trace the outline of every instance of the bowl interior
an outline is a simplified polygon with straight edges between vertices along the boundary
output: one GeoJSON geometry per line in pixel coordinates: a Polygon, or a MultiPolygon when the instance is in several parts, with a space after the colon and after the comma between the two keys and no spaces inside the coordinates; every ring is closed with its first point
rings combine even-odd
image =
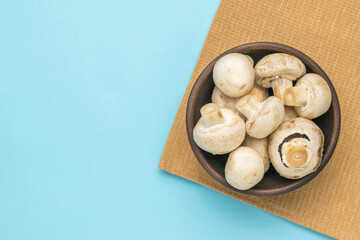
{"type": "Polygon", "coordinates": [[[238,192],[250,195],[263,196],[270,196],[282,194],[293,190],[305,184],[315,177],[324,167],[330,158],[335,148],[339,133],[340,127],[340,112],[337,97],[334,89],[328,77],[316,63],[304,54],[290,47],[284,45],[273,43],[254,43],[250,44],[242,45],[225,52],[208,65],[196,81],[189,98],[187,110],[187,130],[190,143],[193,150],[198,160],[208,173],[219,182],[225,186],[238,192]],[[292,180],[281,177],[272,166],[270,168],[260,183],[259,183],[251,189],[244,191],[237,190],[228,184],[225,179],[224,173],[224,169],[228,155],[213,155],[200,149],[195,143],[192,136],[192,130],[200,117],[200,108],[207,103],[211,102],[211,97],[214,86],[212,75],[212,70],[215,63],[220,57],[231,52],[237,52],[251,56],[255,64],[263,57],[271,53],[280,52],[291,54],[303,61],[307,69],[307,73],[316,73],[322,76],[328,83],[332,92],[332,104],[329,110],[321,116],[313,120],[322,130],[325,138],[323,159],[321,164],[317,171],[299,180],[292,180]]]}

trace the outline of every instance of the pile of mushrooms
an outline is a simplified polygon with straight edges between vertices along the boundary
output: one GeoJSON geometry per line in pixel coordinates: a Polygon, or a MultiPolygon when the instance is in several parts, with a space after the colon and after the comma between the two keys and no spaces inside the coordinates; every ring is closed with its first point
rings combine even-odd
{"type": "Polygon", "coordinates": [[[229,154],[225,168],[225,177],[228,183],[235,188],[241,190],[250,189],[260,182],[271,164],[281,176],[290,179],[299,179],[315,171],[321,163],[324,143],[324,136],[320,128],[311,120],[322,115],[329,109],[331,102],[331,91],[325,80],[320,76],[314,73],[306,73],[306,68],[302,61],[294,56],[283,53],[274,53],[261,58],[254,67],[254,60],[249,56],[238,53],[231,53],[220,58],[216,63],[213,70],[213,78],[215,85],[211,98],[212,102],[205,105],[200,109],[201,117],[193,130],[193,137],[197,145],[203,150],[213,154],[229,154]],[[272,88],[273,96],[269,95],[268,88],[272,88]]]}

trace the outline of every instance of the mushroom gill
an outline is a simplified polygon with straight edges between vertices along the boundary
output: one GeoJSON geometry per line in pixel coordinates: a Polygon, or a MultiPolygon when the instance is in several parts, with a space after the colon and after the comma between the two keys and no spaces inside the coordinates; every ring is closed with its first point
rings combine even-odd
{"type": "Polygon", "coordinates": [[[309,147],[310,141],[309,137],[305,134],[298,133],[294,133],[286,137],[279,146],[278,149],[278,153],[279,151],[280,158],[285,167],[289,168],[289,166],[292,167],[300,168],[305,166],[308,160],[311,153],[309,155],[307,148],[309,147]]]}
{"type": "Polygon", "coordinates": [[[324,136],[320,128],[312,121],[301,117],[299,117],[292,120],[286,121],[281,124],[277,130],[273,132],[270,136],[268,149],[270,160],[276,171],[283,177],[291,179],[299,179],[315,171],[319,166],[321,162],[324,141],[324,136]]]}

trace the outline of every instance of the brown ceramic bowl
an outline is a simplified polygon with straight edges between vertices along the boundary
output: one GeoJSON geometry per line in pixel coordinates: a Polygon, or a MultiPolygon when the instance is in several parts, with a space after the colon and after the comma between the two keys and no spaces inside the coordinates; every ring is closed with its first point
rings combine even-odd
{"type": "Polygon", "coordinates": [[[329,161],[335,149],[339,136],[341,123],[339,102],[334,88],[330,80],[323,70],[309,57],[303,53],[291,47],[277,43],[265,42],[257,42],[238,46],[223,53],[215,59],[205,68],[196,81],[189,96],[186,114],[186,124],[188,137],[193,151],[197,159],[210,176],[226,187],[240,193],[249,195],[260,196],[271,196],[283,194],[294,190],[304,185],[316,177],[329,161]],[[225,179],[224,169],[228,155],[213,155],[200,149],[193,140],[193,129],[200,117],[200,108],[207,103],[211,102],[211,97],[214,86],[212,75],[214,65],[219,58],[230,53],[240,53],[250,55],[256,64],[260,59],[266,55],[277,52],[286,53],[296,56],[306,65],[307,73],[316,73],[322,76],[327,82],[331,90],[332,96],[332,103],[328,111],[323,115],[313,120],[323,131],[325,139],[323,157],[321,164],[315,172],[300,179],[296,180],[287,179],[280,176],[272,166],[265,175],[261,182],[252,188],[244,191],[238,190],[229,185],[225,179]]]}

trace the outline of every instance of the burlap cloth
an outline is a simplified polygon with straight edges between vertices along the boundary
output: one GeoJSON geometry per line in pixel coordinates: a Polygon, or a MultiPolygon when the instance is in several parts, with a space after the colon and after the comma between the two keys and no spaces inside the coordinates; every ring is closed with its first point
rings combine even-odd
{"type": "Polygon", "coordinates": [[[203,185],[287,219],[330,236],[343,239],[360,239],[360,99],[360,0],[351,1],[277,0],[248,0],[244,1],[222,0],[212,24],[167,140],[160,163],[159,168],[203,185]],[[328,75],[333,83],[339,97],[342,115],[342,126],[339,141],[334,155],[323,171],[311,182],[298,190],[281,196],[271,197],[254,197],[242,195],[227,189],[213,180],[201,167],[193,154],[188,141],[185,126],[185,114],[188,96],[197,77],[210,61],[224,51],[241,44],[258,41],[268,41],[281,43],[289,45],[302,51],[316,61],[328,75]]]}

